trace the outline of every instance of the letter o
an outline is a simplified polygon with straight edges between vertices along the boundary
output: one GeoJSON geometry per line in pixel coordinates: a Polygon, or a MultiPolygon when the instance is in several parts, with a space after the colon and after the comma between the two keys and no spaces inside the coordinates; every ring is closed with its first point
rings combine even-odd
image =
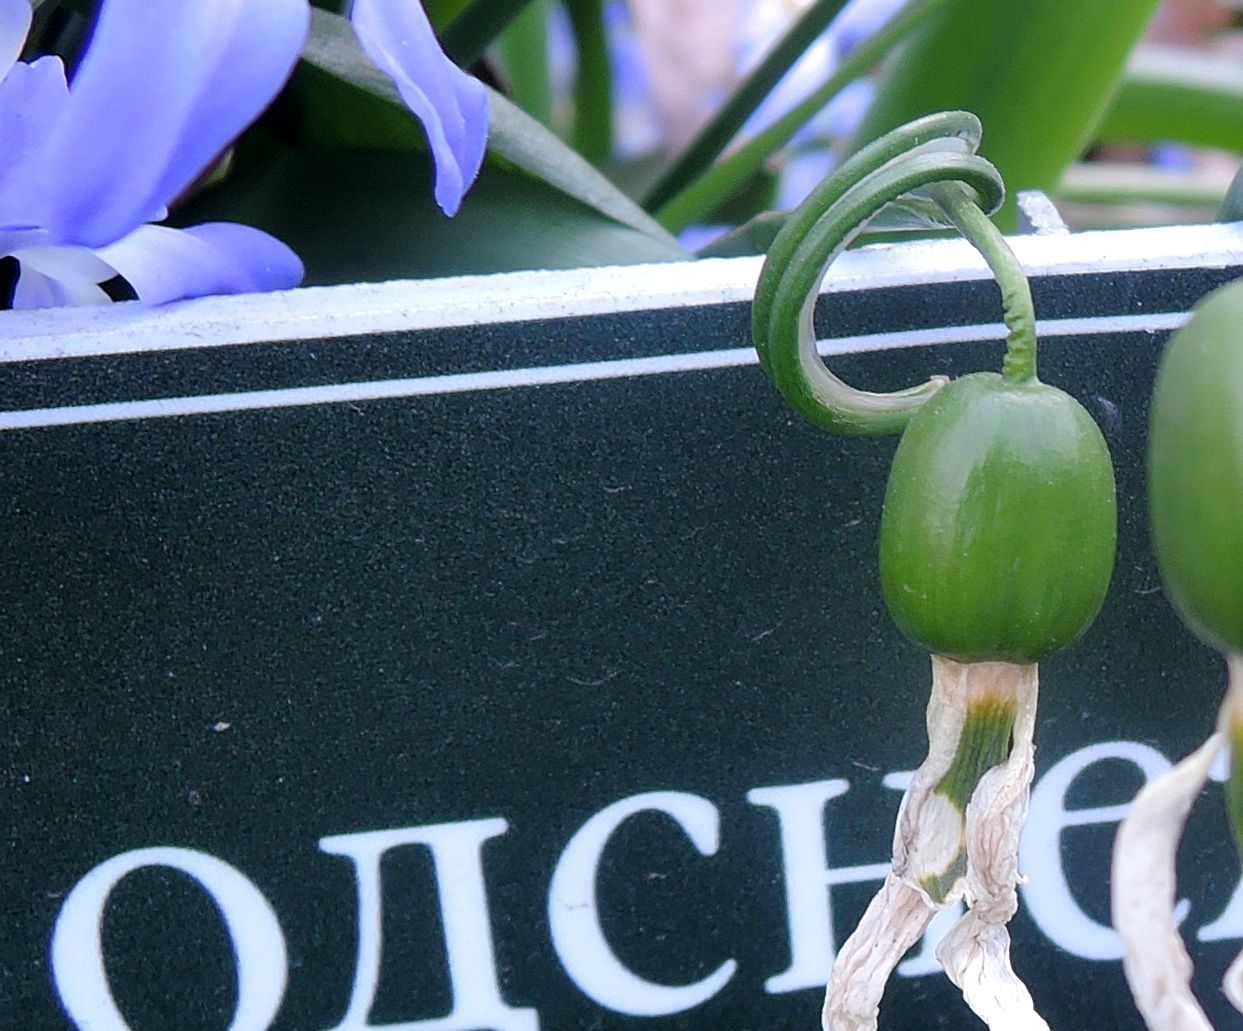
{"type": "Polygon", "coordinates": [[[228,1031],[266,1031],[281,1005],[287,978],[287,949],[276,914],[258,888],[235,868],[207,854],[191,849],[159,847],[124,852],[93,868],[69,893],[57,918],[51,942],[51,966],[54,983],[66,1012],[82,1031],[131,1031],[118,1009],[106,977],[101,936],[103,915],[110,893],[125,876],[143,867],[164,866],[184,872],[205,889],[220,910],[236,957],[238,1003],[228,1031]]]}
{"type": "Polygon", "coordinates": [[[1112,927],[1102,924],[1083,911],[1076,900],[1062,860],[1061,835],[1065,828],[1118,823],[1127,815],[1131,804],[1129,800],[1117,804],[1071,809],[1066,808],[1066,798],[1074,782],[1089,768],[1103,761],[1125,761],[1137,767],[1147,782],[1165,773],[1172,764],[1154,748],[1138,742],[1115,740],[1084,746],[1062,758],[1045,773],[1032,789],[1027,823],[1020,845],[1020,868],[1037,874],[1021,886],[1025,906],[1036,925],[1053,944],[1078,958],[1097,961],[1116,961],[1124,956],[1120,937],[1112,927]]]}

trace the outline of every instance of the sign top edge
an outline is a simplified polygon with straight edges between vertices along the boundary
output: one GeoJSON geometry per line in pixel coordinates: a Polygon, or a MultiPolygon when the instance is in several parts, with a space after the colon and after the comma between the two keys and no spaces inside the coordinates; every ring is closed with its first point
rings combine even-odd
{"type": "MultiPolygon", "coordinates": [[[[202,298],[154,308],[131,302],[98,307],[0,312],[0,362],[10,362],[371,334],[749,302],[763,257],[750,257],[553,271],[528,271],[437,279],[305,288],[274,293],[202,298]]],[[[1029,276],[1063,275],[1243,265],[1243,223],[1009,237],[1009,241],[1029,276]]],[[[978,280],[990,275],[982,259],[965,240],[927,240],[875,245],[841,255],[821,288],[828,294],[906,285],[978,280]]]]}

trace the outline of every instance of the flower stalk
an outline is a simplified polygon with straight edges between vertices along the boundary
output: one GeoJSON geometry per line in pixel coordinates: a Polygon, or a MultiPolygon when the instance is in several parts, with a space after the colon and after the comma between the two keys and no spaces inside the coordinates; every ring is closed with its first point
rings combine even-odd
{"type": "Polygon", "coordinates": [[[976,200],[960,183],[934,185],[929,192],[945,214],[963,236],[970,241],[989,266],[1001,290],[1003,318],[1008,331],[1002,374],[1007,382],[1018,384],[1035,380],[1037,372],[1037,344],[1034,307],[1029,283],[1017,259],[1000,231],[981,209],[976,200]]]}
{"type": "Polygon", "coordinates": [[[970,906],[936,951],[940,961],[970,1007],[995,1031],[1048,1031],[1009,961],[1008,921],[1017,908],[1018,846],[1031,780],[1039,662],[1079,638],[1100,610],[1112,572],[1116,538],[1116,494],[1109,452],[1093,418],[1069,395],[1036,379],[1035,309],[1023,269],[986,214],[1000,205],[1005,189],[994,167],[976,155],[981,128],[974,115],[948,111],[901,126],[854,155],[807,197],[774,240],[756,289],[752,331],[761,364],[790,405],[812,422],[841,434],[902,433],[889,475],[880,527],[880,573],[887,608],[900,630],[932,655],[932,691],[927,713],[928,753],[904,798],[895,835],[891,872],[835,961],[822,1014],[824,1031],[875,1031],[883,989],[892,970],[940,910],[965,899],[970,906]],[[827,265],[863,230],[883,218],[886,227],[955,228],[981,253],[1000,285],[1008,336],[1002,374],[977,373],[886,394],[857,391],[833,375],[820,360],[812,318],[827,265]]]}

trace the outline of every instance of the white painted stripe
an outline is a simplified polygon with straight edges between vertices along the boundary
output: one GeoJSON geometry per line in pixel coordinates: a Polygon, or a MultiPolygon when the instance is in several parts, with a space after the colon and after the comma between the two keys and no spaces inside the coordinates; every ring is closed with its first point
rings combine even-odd
{"type": "MultiPolygon", "coordinates": [[[[326,338],[678,308],[751,301],[762,258],[749,257],[623,267],[529,272],[317,288],[230,297],[209,297],[153,308],[134,303],[28,312],[0,311],[0,363],[98,355],[150,352],[312,338],[326,338]]],[[[1009,242],[1029,276],[1090,274],[1189,268],[1223,268],[1243,265],[1243,223],[1009,237],[1009,242]]],[[[822,288],[829,294],[904,285],[974,281],[991,277],[981,257],[963,240],[934,240],[871,246],[844,254],[835,262],[822,288]]]]}
{"type": "MultiPolygon", "coordinates": [[[[342,403],[484,391],[700,371],[756,364],[756,352],[749,347],[618,360],[258,391],[239,392],[0,412],[0,430],[44,427],[342,403]]],[[[827,356],[862,352],[1004,339],[1005,328],[999,323],[829,339],[819,343],[820,352],[827,356]]],[[[1188,320],[1188,313],[1161,313],[1157,314],[1041,321],[1037,327],[1039,336],[1050,337],[1142,332],[1155,333],[1176,329],[1188,320]]]]}
{"type": "MultiPolygon", "coordinates": [[[[999,323],[872,334],[824,340],[818,343],[821,356],[934,345],[1004,340],[1006,333],[1003,323],[999,323]]],[[[1038,337],[1051,337],[1140,332],[1156,333],[1174,330],[1185,324],[1190,315],[1184,312],[1046,320],[1037,321],[1038,337]]]]}

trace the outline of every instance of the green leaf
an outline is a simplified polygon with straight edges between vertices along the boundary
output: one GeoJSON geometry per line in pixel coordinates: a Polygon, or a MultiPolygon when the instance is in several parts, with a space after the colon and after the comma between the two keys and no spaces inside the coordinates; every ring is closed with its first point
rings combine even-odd
{"type": "Polygon", "coordinates": [[[697,251],[696,256],[701,258],[734,257],[766,254],[776,236],[785,225],[790,213],[782,211],[765,211],[753,217],[744,224],[718,238],[697,251]]]}
{"type": "MultiPolygon", "coordinates": [[[[497,92],[489,90],[490,129],[489,152],[574,199],[623,224],[653,238],[666,247],[676,247],[676,240],[641,208],[560,139],[497,92]]],[[[393,82],[366,59],[346,19],[314,10],[311,34],[302,56],[306,62],[368,96],[353,98],[358,107],[368,108],[385,132],[422,134],[411,116],[407,115],[393,82]],[[374,112],[377,103],[391,109],[381,117],[374,112]],[[409,127],[401,131],[394,128],[398,122],[409,127]]],[[[358,145],[369,131],[366,119],[359,123],[357,110],[340,115],[341,107],[336,118],[321,114],[320,123],[350,134],[346,142],[358,145]]],[[[401,146],[401,136],[369,136],[372,145],[401,146]]],[[[318,136],[318,143],[342,142],[327,136],[318,136]]],[[[329,98],[333,105],[340,98],[329,98]]]]}
{"type": "Polygon", "coordinates": [[[849,0],[816,0],[813,4],[802,14],[685,150],[663,174],[642,199],[648,211],[661,208],[716,160],[754,112],[790,69],[825,30],[849,0]]]}
{"type": "Polygon", "coordinates": [[[613,141],[612,90],[612,66],[605,32],[603,0],[565,0],[577,48],[578,61],[575,85],[575,113],[573,142],[575,149],[593,164],[602,165],[612,156],[613,141]]]}
{"type": "Polygon", "coordinates": [[[632,200],[620,191],[578,153],[495,91],[490,91],[491,123],[489,145],[491,151],[564,193],[624,224],[664,242],[676,244],[675,238],[632,200]]]}
{"type": "Polygon", "coordinates": [[[434,27],[438,30],[442,30],[461,14],[471,0],[423,0],[424,9],[434,27]]]}
{"type": "Polygon", "coordinates": [[[1243,221],[1243,166],[1241,166],[1231,183],[1218,214],[1218,221],[1243,221]]]}
{"type": "Polygon", "coordinates": [[[530,0],[475,0],[448,25],[443,35],[442,40],[445,51],[455,62],[467,68],[480,58],[489,45],[520,15],[530,0]]]}
{"type": "Polygon", "coordinates": [[[950,0],[911,0],[898,13],[850,54],[827,80],[785,115],[737,149],[680,192],[656,213],[661,224],[674,231],[679,231],[698,221],[738,190],[767,159],[794,136],[803,125],[845,87],[866,73],[899,41],[935,10],[950,0]]]}
{"type": "Polygon", "coordinates": [[[1201,224],[1213,221],[1226,193],[1231,177],[1215,169],[1171,170],[1144,164],[1108,161],[1076,163],[1066,170],[1053,198],[1065,221],[1077,230],[1098,229],[1117,229],[1171,225],[1201,224]]]}
{"type": "Polygon", "coordinates": [[[96,4],[91,0],[43,0],[35,3],[29,31],[19,59],[29,62],[39,57],[51,54],[59,56],[71,65],[86,43],[94,23],[96,4]]]}
{"type": "Polygon", "coordinates": [[[401,151],[353,149],[323,150],[284,149],[262,162],[248,162],[240,173],[176,212],[179,225],[226,218],[261,228],[289,244],[305,262],[307,285],[488,273],[541,268],[563,268],[685,260],[682,249],[630,228],[519,172],[491,166],[484,169],[456,217],[447,219],[433,201],[430,166],[401,151]]]}
{"type": "Polygon", "coordinates": [[[49,14],[64,6],[77,13],[87,17],[93,17],[98,4],[96,0],[32,0],[31,5],[36,16],[49,14]]]}
{"type": "Polygon", "coordinates": [[[548,129],[553,129],[553,100],[549,64],[548,31],[549,8],[547,0],[533,0],[499,37],[498,49],[510,95],[518,106],[548,129]]]}
{"type": "Polygon", "coordinates": [[[1104,140],[1142,143],[1177,141],[1193,145],[1243,151],[1243,68],[1237,59],[1214,56],[1190,48],[1146,46],[1135,50],[1116,98],[1100,126],[1099,137],[1104,140]]]}
{"type": "MultiPolygon", "coordinates": [[[[918,116],[942,110],[968,110],[978,115],[985,129],[981,153],[998,167],[1012,197],[1021,189],[1053,190],[1065,168],[1091,143],[1121,78],[1128,56],[1158,4],[1158,0],[948,0],[888,61],[878,92],[852,146],[857,147],[918,116]]],[[[998,218],[1004,225],[1016,222],[1013,198],[998,218]]]]}

